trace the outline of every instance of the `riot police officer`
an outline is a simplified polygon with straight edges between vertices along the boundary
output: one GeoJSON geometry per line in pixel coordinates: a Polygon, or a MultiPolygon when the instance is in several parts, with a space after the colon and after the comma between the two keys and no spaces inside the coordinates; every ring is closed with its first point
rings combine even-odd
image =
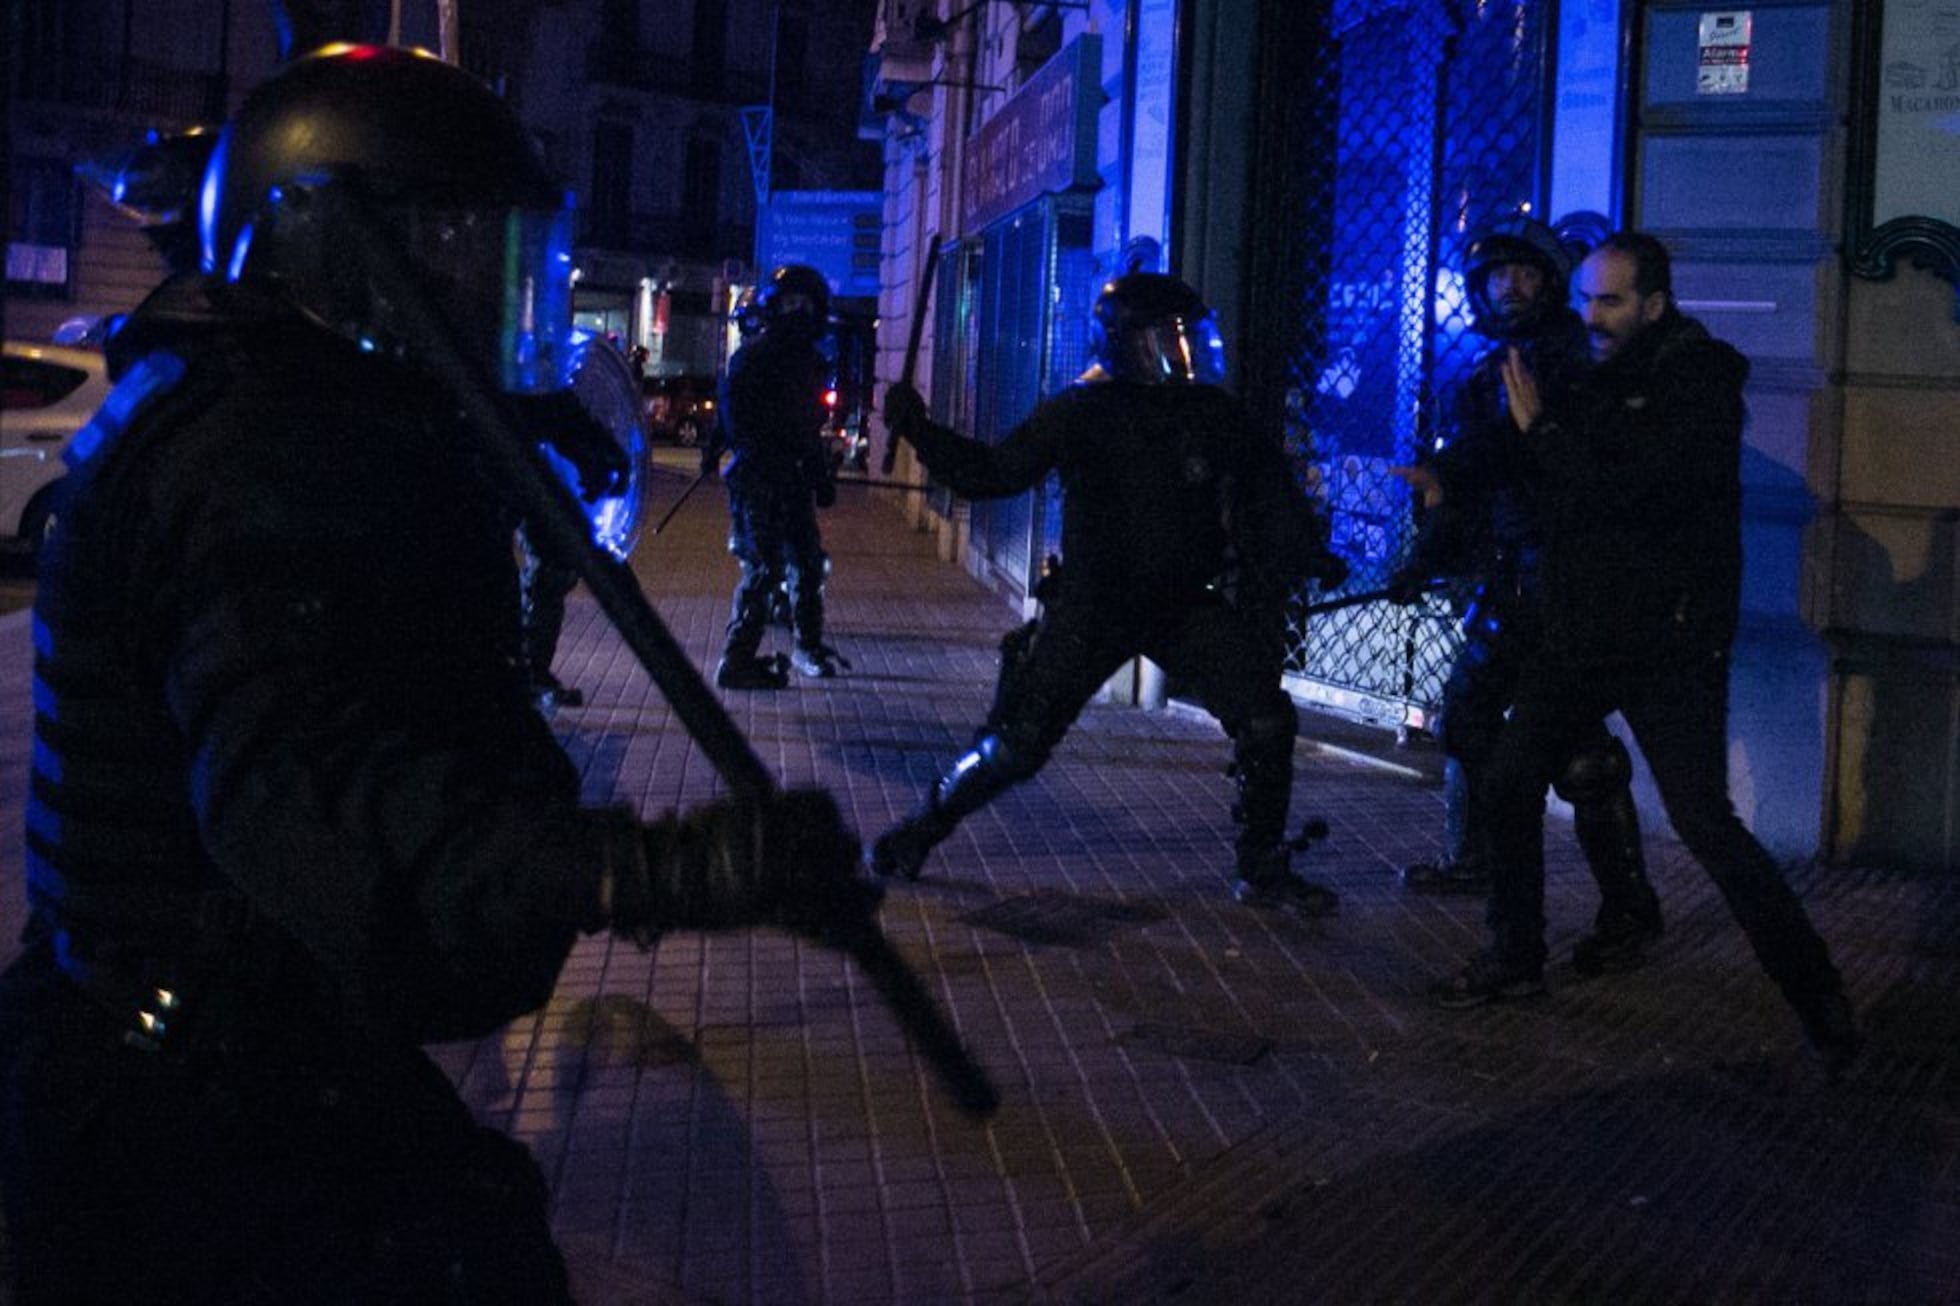
{"type": "Polygon", "coordinates": [[[786,662],[806,677],[834,677],[843,659],[823,641],[825,558],[815,510],[835,503],[836,489],[822,437],[830,367],[818,346],[827,329],[829,287],[821,273],[804,265],[776,267],[756,293],[761,329],[733,354],[721,387],[720,422],[732,456],[725,474],[731,516],[729,547],[740,567],[715,683],[727,689],[776,689],[787,684],[786,662]],[[784,586],[789,594],[795,648],[788,659],[758,655],[776,591],[784,586]]]}
{"type": "MultiPolygon", "coordinates": [[[[1411,865],[1403,877],[1411,890],[1435,893],[1485,893],[1491,885],[1490,855],[1473,799],[1523,669],[1541,643],[1539,560],[1542,532],[1531,468],[1519,460],[1500,373],[1506,351],[1516,349],[1550,391],[1563,395],[1587,367],[1586,327],[1566,301],[1572,255],[1548,225],[1519,215],[1499,222],[1470,242],[1463,272],[1475,329],[1493,341],[1453,397],[1447,444],[1424,470],[1442,497],[1426,514],[1413,553],[1390,584],[1407,600],[1430,576],[1461,575],[1471,579],[1476,593],[1443,695],[1442,740],[1446,758],[1446,829],[1451,845],[1440,862],[1411,865]]],[[[1555,783],[1559,794],[1574,805],[1575,831],[1602,895],[1593,930],[1574,947],[1574,966],[1587,975],[1637,965],[1663,925],[1658,899],[1647,878],[1626,747],[1596,721],[1573,746],[1555,783]]]]}
{"type": "Polygon", "coordinates": [[[201,230],[208,277],[162,321],[121,338],[142,350],[72,452],[72,492],[42,562],[25,951],[0,980],[0,1173],[16,1301],[567,1302],[539,1169],[519,1144],[477,1124],[420,1043],[481,1036],[545,1001],[577,936],[606,929],[648,945],[664,931],[776,924],[803,931],[866,906],[855,845],[825,794],[724,802],[644,824],[627,811],[581,809],[579,775],[531,704],[511,651],[517,609],[511,508],[396,290],[417,282],[512,427],[543,438],[534,408],[567,385],[571,212],[509,107],[460,69],[401,50],[347,47],[293,62],[247,99],[210,162],[201,230]],[[367,253],[398,250],[407,279],[367,253]]]}
{"type": "Polygon", "coordinates": [[[974,746],[932,786],[918,812],[877,839],[871,861],[880,874],[917,877],[928,854],[966,815],[1040,769],[1089,699],[1124,663],[1142,654],[1155,660],[1219,720],[1233,741],[1239,799],[1234,893],[1243,901],[1319,915],[1336,910],[1336,894],[1293,873],[1283,833],[1290,801],[1297,710],[1281,686],[1285,601],[1312,575],[1337,585],[1346,568],[1325,549],[1325,528],[1302,492],[1278,441],[1254,429],[1246,412],[1222,387],[1223,353],[1212,315],[1194,290],[1173,277],[1139,271],[1106,282],[1095,305],[1092,329],[1095,364],[1077,383],[1044,402],[999,444],[983,444],[930,421],[918,391],[900,384],[888,391],[885,412],[894,432],[909,440],[937,482],[968,498],[1018,495],[1056,472],[1063,490],[1061,561],[1036,625],[1010,638],[994,704],[974,746]]]}
{"type": "MultiPolygon", "coordinates": [[[[633,468],[627,451],[633,437],[599,421],[592,408],[610,409],[616,426],[623,420],[637,423],[638,395],[631,387],[630,366],[609,340],[594,335],[576,345],[572,387],[538,402],[534,409],[547,457],[564,467],[567,483],[586,503],[597,506],[633,492],[633,468]]],[[[515,537],[520,563],[520,658],[535,705],[543,712],[584,705],[584,692],[561,681],[552,668],[566,617],[566,599],[578,581],[576,569],[533,541],[531,532],[520,526],[515,537]]]]}

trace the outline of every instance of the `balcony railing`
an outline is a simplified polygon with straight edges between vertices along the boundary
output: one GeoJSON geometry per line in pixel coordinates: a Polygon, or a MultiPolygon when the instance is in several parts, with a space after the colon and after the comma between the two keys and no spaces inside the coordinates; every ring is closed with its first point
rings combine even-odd
{"type": "Polygon", "coordinates": [[[609,41],[597,41],[589,48],[587,74],[592,83],[729,104],[751,104],[767,99],[769,88],[767,74],[727,68],[718,77],[687,59],[618,45],[609,41]]]}
{"type": "Polygon", "coordinates": [[[677,214],[646,214],[612,215],[588,211],[579,243],[627,253],[671,256],[703,260],[748,259],[753,251],[754,231],[751,225],[727,222],[706,223],[677,214]]]}
{"type": "Polygon", "coordinates": [[[128,114],[145,120],[185,123],[216,123],[226,117],[228,80],[217,73],[170,67],[136,59],[104,61],[57,55],[36,57],[31,54],[20,63],[17,93],[22,102],[39,102],[128,114]]]}

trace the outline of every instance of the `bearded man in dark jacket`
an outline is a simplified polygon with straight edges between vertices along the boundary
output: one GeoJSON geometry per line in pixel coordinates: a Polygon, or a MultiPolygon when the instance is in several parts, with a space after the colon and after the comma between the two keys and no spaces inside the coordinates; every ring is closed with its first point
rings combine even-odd
{"type": "MultiPolygon", "coordinates": [[[[1453,396],[1449,442],[1425,466],[1395,470],[1422,490],[1429,510],[1409,559],[1389,583],[1397,601],[1413,601],[1424,583],[1434,576],[1458,574],[1472,578],[1477,589],[1444,691],[1441,739],[1448,763],[1445,775],[1447,849],[1441,861],[1407,867],[1404,884],[1419,892],[1488,894],[1492,860],[1473,794],[1483,778],[1520,676],[1542,639],[1540,491],[1528,460],[1521,457],[1501,373],[1513,348],[1550,400],[1563,401],[1587,371],[1587,329],[1566,301],[1572,258],[1551,227],[1524,216],[1496,223],[1473,240],[1465,257],[1465,283],[1478,331],[1494,341],[1453,396]]],[[[1579,739],[1557,778],[1557,792],[1573,804],[1575,832],[1602,896],[1593,930],[1573,948],[1574,969],[1587,975],[1636,966],[1663,926],[1659,901],[1647,879],[1627,749],[1601,722],[1579,739]]]]}
{"type": "Polygon", "coordinates": [[[1747,360],[1674,307],[1668,251],[1649,235],[1621,232],[1607,239],[1583,264],[1577,286],[1597,368],[1560,409],[1547,408],[1534,377],[1516,353],[1507,358],[1504,381],[1523,449],[1545,486],[1545,643],[1525,674],[1480,795],[1495,857],[1490,949],[1431,989],[1440,1005],[1459,1008],[1543,991],[1543,796],[1574,737],[1614,710],[1622,712],[1651,768],[1674,829],[1712,876],[1769,976],[1792,1005],[1818,1058],[1833,1071],[1850,1062],[1860,1041],[1829,952],[1774,861],[1738,818],[1728,795],[1726,769],[1729,654],[1737,626],[1741,582],[1740,459],[1747,360]]]}
{"type": "Polygon", "coordinates": [[[15,1302],[568,1302],[539,1168],[517,1142],[477,1124],[420,1043],[481,1036],[545,1003],[578,936],[607,930],[648,946],[665,931],[773,924],[810,933],[867,905],[853,840],[825,794],[721,803],[643,823],[627,810],[582,808],[578,773],[530,702],[517,652],[513,508],[419,331],[397,316],[399,286],[364,254],[394,248],[518,432],[545,439],[567,404],[571,212],[510,108],[462,70],[400,50],[347,46],[297,61],[247,99],[210,162],[203,232],[208,277],[183,281],[113,338],[119,386],[70,449],[69,493],[44,555],[35,615],[35,745],[27,824],[28,925],[22,954],[0,979],[0,1168],[15,1302]]]}
{"type": "Polygon", "coordinates": [[[1325,548],[1325,528],[1300,488],[1278,441],[1258,432],[1237,400],[1219,386],[1223,361],[1213,319],[1196,292],[1173,277],[1139,271],[1105,284],[1092,321],[1096,365],[1075,384],[1045,402],[998,444],[988,445],[931,422],[916,390],[896,385],[886,396],[891,429],[911,442],[937,482],[968,498],[996,498],[1025,492],[1056,472],[1063,492],[1061,567],[1048,584],[1040,619],[1009,638],[995,702],[976,743],[933,787],[920,811],[876,840],[872,863],[880,873],[916,877],[931,849],[992,797],[1037,773],[1094,693],[1128,661],[1142,654],[1159,663],[1222,723],[1233,742],[1239,797],[1235,893],[1241,901],[1314,915],[1335,911],[1335,893],[1292,872],[1283,833],[1290,801],[1297,713],[1280,683],[1284,646],[1284,604],[1311,575],[1337,587],[1347,568],[1325,548]]]}

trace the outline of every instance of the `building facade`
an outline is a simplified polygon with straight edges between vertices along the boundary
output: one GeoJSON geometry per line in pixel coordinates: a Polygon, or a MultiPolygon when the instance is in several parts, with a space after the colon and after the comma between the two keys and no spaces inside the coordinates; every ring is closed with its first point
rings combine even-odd
{"type": "Polygon", "coordinates": [[[275,15],[283,13],[301,34],[418,45],[442,52],[501,90],[537,136],[552,167],[580,197],[580,324],[649,348],[653,372],[713,378],[726,352],[728,302],[752,279],[758,210],[773,191],[870,191],[878,182],[877,148],[857,138],[860,71],[875,0],[240,0],[23,0],[10,8],[8,331],[42,340],[69,318],[127,311],[163,274],[133,221],[77,179],[77,166],[130,148],[148,131],[216,125],[278,62],[275,15]]]}
{"type": "Polygon", "coordinates": [[[566,0],[532,19],[514,97],[525,120],[538,134],[554,169],[578,189],[585,211],[577,305],[582,323],[648,349],[653,374],[713,377],[726,355],[729,305],[755,278],[757,218],[775,192],[870,190],[878,184],[877,150],[857,137],[860,73],[875,0],[566,0]]]}
{"type": "MultiPolygon", "coordinates": [[[[1245,399],[1287,438],[1304,482],[1327,503],[1358,590],[1380,582],[1409,543],[1407,498],[1387,472],[1437,436],[1439,407],[1476,352],[1456,268],[1479,225],[1523,208],[1578,229],[1644,228],[1670,245],[1681,306],[1752,358],[1745,457],[1745,600],[1732,690],[1730,780],[1742,816],[1780,856],[1949,870],[1960,864],[1960,469],[1953,444],[1960,427],[1960,185],[1960,31],[1930,6],[1875,0],[1781,0],[1721,11],[1671,0],[1091,0],[1074,4],[884,0],[874,38],[869,103],[884,141],[886,199],[880,376],[898,376],[927,251],[938,276],[917,375],[942,417],[991,440],[1073,375],[1099,278],[1154,258],[1201,289],[1219,313],[1245,399]]],[[[1306,704],[1395,731],[1427,729],[1456,637],[1452,612],[1440,605],[1407,610],[1378,605],[1296,622],[1288,686],[1306,704]]],[[[1050,490],[1015,504],[966,507],[922,496],[905,510],[959,562],[1020,608],[1054,532],[1050,490]]],[[[1149,700],[1149,668],[1110,692],[1149,700]]]]}
{"type": "Polygon", "coordinates": [[[222,121],[244,91],[270,71],[277,57],[271,7],[261,4],[212,5],[207,0],[83,3],[66,0],[25,0],[8,8],[5,37],[8,108],[6,124],[7,257],[4,307],[0,319],[9,338],[46,341],[66,323],[130,310],[164,275],[163,263],[132,218],[113,209],[102,189],[81,182],[77,166],[112,159],[138,144],[149,129],[171,132],[222,121]]]}

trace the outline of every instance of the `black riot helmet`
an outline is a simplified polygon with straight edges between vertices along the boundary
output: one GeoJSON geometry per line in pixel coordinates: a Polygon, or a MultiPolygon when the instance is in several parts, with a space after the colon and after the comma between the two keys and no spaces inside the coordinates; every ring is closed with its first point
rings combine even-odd
{"type": "Polygon", "coordinates": [[[169,134],[152,128],[139,145],[112,157],[85,162],[77,167],[78,174],[98,187],[114,207],[140,223],[144,233],[173,273],[195,272],[200,264],[200,244],[197,223],[198,198],[202,179],[218,139],[218,132],[200,126],[169,134]]]}
{"type": "Polygon", "coordinates": [[[1466,251],[1464,266],[1465,289],[1472,311],[1472,327],[1492,339],[1515,339],[1531,334],[1567,306],[1568,282],[1573,266],[1572,253],[1548,225],[1520,213],[1500,220],[1474,236],[1466,251]],[[1535,268],[1543,275],[1543,285],[1533,301],[1507,311],[1505,306],[1491,301],[1488,284],[1494,269],[1504,265],[1523,265],[1535,268]]]}
{"type": "Polygon", "coordinates": [[[455,335],[454,343],[508,393],[545,393],[570,385],[572,209],[512,109],[478,79],[423,53],[399,48],[333,45],[288,66],[252,93],[223,133],[204,179],[199,211],[205,272],[266,292],[364,349],[407,361],[417,358],[417,342],[384,288],[360,262],[347,224],[369,221],[406,262],[455,335]]]}
{"type": "Polygon", "coordinates": [[[756,298],[765,331],[787,330],[812,337],[820,335],[827,327],[830,293],[828,282],[815,268],[799,264],[786,264],[774,268],[757,289],[756,298]]]}
{"type": "Polygon", "coordinates": [[[1214,316],[1197,292],[1176,277],[1150,272],[1131,272],[1104,283],[1093,309],[1091,351],[1101,372],[1117,380],[1152,384],[1223,384],[1224,355],[1214,316]]]}
{"type": "Polygon", "coordinates": [[[760,334],[763,323],[763,316],[756,288],[752,286],[742,291],[732,307],[730,315],[740,338],[746,341],[760,334]]]}

